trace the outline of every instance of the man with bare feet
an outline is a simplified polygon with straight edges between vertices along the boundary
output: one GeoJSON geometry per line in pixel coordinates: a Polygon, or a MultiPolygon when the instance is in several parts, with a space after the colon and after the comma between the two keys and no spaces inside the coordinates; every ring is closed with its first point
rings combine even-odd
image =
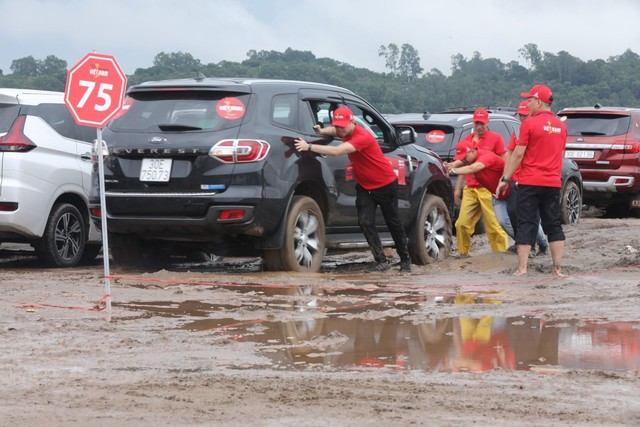
{"type": "Polygon", "coordinates": [[[533,245],[535,245],[538,226],[537,216],[539,212],[544,233],[547,234],[553,263],[552,274],[559,277],[565,277],[561,270],[565,236],[562,229],[560,208],[561,172],[567,133],[565,125],[550,109],[553,98],[552,91],[545,85],[536,85],[528,92],[520,95],[528,100],[531,117],[524,120],[516,146],[505,166],[503,176],[496,190],[496,196],[504,193],[507,189],[514,171],[520,166],[518,175],[517,214],[517,227],[516,240],[518,255],[518,267],[514,275],[521,276],[527,273],[529,254],[533,245]]]}

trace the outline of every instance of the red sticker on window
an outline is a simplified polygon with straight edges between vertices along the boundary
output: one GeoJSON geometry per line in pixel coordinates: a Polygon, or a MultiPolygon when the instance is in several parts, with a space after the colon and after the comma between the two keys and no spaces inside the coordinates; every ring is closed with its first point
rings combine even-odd
{"type": "Polygon", "coordinates": [[[441,130],[433,130],[426,134],[426,141],[430,143],[441,143],[445,138],[445,133],[441,130]]]}
{"type": "Polygon", "coordinates": [[[219,115],[225,119],[230,120],[235,120],[241,118],[245,113],[245,106],[241,100],[237,98],[233,97],[227,97],[220,100],[216,105],[216,111],[219,115]]]}

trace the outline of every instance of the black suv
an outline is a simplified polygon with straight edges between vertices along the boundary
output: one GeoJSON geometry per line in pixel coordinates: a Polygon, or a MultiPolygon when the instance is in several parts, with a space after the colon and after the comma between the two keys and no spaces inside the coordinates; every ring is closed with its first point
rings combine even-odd
{"type": "MultiPolygon", "coordinates": [[[[434,114],[424,113],[413,113],[390,115],[386,116],[390,123],[399,126],[412,126],[418,134],[416,144],[432,150],[447,162],[452,162],[455,155],[455,148],[458,142],[473,132],[473,109],[460,108],[434,114]]],[[[561,208],[562,219],[564,224],[575,224],[579,222],[582,206],[582,178],[576,163],[566,157],[563,161],[561,208]]],[[[505,107],[489,107],[489,129],[501,135],[505,143],[508,144],[510,136],[514,132],[518,135],[521,121],[515,116],[516,109],[505,107]]],[[[457,209],[453,216],[457,218],[457,209]]]]}
{"type": "MultiPolygon", "coordinates": [[[[347,156],[328,157],[295,151],[294,138],[301,137],[315,144],[340,144],[339,140],[319,135],[313,125],[330,123],[335,108],[344,104],[353,110],[357,123],[372,132],[397,172],[400,185],[399,207],[408,232],[412,261],[418,265],[445,258],[451,250],[452,185],[439,156],[415,143],[415,132],[409,127],[393,128],[368,102],[346,89],[322,84],[293,81],[195,78],[144,83],[130,88],[121,114],[104,129],[103,138],[108,147],[108,156],[105,160],[105,191],[110,250],[114,263],[123,267],[136,267],[178,251],[200,251],[222,255],[262,255],[265,270],[319,271],[325,248],[368,247],[358,226],[355,203],[356,191],[347,156]]],[[[95,221],[99,221],[99,184],[96,164],[94,170],[91,210],[95,221]]],[[[380,214],[379,219],[384,245],[393,245],[380,214]]]]}

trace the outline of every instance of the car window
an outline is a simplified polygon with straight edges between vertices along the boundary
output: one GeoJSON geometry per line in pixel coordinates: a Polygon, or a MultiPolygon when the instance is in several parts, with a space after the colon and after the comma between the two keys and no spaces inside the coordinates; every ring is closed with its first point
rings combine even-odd
{"type": "Polygon", "coordinates": [[[356,123],[370,132],[376,139],[380,143],[384,143],[391,144],[391,136],[384,132],[385,127],[377,116],[371,112],[354,104],[348,104],[347,105],[353,112],[356,123]]]}
{"type": "Polygon", "coordinates": [[[15,120],[19,112],[20,108],[17,104],[0,104],[0,133],[4,133],[8,132],[8,131],[15,120]]]}
{"type": "Polygon", "coordinates": [[[621,135],[629,132],[631,118],[629,115],[607,114],[567,114],[565,122],[568,135],[575,136],[612,136],[621,135]]]}
{"type": "Polygon", "coordinates": [[[65,104],[48,104],[44,103],[30,108],[29,113],[32,115],[40,117],[48,123],[56,132],[65,137],[72,139],[76,139],[75,127],[76,129],[76,123],[65,104]]]}
{"type": "Polygon", "coordinates": [[[296,94],[283,94],[274,96],[271,107],[271,120],[275,125],[293,129],[297,128],[297,113],[298,99],[296,94]]]}
{"type": "Polygon", "coordinates": [[[489,130],[497,133],[501,135],[505,144],[509,141],[511,133],[509,129],[507,128],[506,123],[502,120],[491,120],[489,123],[489,130]]]}
{"type": "Polygon", "coordinates": [[[445,156],[448,155],[454,144],[453,138],[454,140],[455,131],[453,127],[445,125],[419,125],[413,124],[412,126],[417,134],[416,140],[417,144],[432,150],[441,156],[445,156]]]}
{"type": "Polygon", "coordinates": [[[129,94],[130,100],[128,109],[120,116],[109,123],[108,127],[113,131],[139,132],[176,131],[215,131],[236,126],[240,124],[247,111],[249,99],[249,94],[239,94],[227,92],[168,90],[166,91],[138,92],[129,94]]]}

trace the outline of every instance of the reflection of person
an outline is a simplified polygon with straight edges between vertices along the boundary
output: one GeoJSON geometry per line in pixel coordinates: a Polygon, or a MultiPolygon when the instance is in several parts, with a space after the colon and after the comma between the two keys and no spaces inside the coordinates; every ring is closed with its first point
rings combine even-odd
{"type": "MultiPolygon", "coordinates": [[[[468,257],[471,244],[471,237],[482,214],[487,236],[494,252],[505,252],[508,247],[508,236],[497,221],[492,204],[492,194],[476,180],[471,173],[465,179],[465,185],[458,218],[455,224],[456,230],[458,253],[460,257],[468,257]]],[[[463,160],[467,153],[467,148],[474,148],[492,151],[499,156],[504,156],[505,150],[504,142],[500,134],[488,130],[489,116],[486,109],[477,109],[473,114],[474,132],[458,143],[456,147],[456,155],[453,162],[447,165],[447,169],[456,168],[465,165],[463,160]]],[[[458,180],[454,193],[455,204],[459,203],[462,185],[462,180],[458,180]]]]}
{"type": "Polygon", "coordinates": [[[358,182],[356,186],[356,202],[359,225],[371,249],[376,263],[370,271],[384,271],[390,269],[375,223],[375,215],[378,205],[394,240],[396,250],[400,258],[400,271],[411,272],[411,265],[406,234],[398,209],[398,182],[396,174],[388,159],[384,155],[377,141],[367,130],[356,124],[353,113],[348,107],[340,107],[334,111],[332,125],[324,128],[315,127],[321,134],[340,137],[344,142],[336,146],[313,145],[300,138],[294,140],[297,151],[310,151],[318,154],[335,156],[348,155],[358,182]]]}
{"type": "Polygon", "coordinates": [[[553,101],[552,91],[545,85],[536,85],[527,93],[522,93],[521,96],[528,99],[528,104],[532,116],[523,122],[515,148],[505,167],[504,175],[498,188],[496,194],[504,192],[514,173],[518,168],[517,224],[516,243],[518,247],[518,267],[515,275],[527,274],[528,256],[536,240],[538,225],[537,217],[539,213],[544,231],[548,238],[553,263],[552,274],[562,277],[561,268],[565,236],[562,229],[560,211],[561,172],[563,153],[565,148],[567,132],[564,123],[551,111],[550,106],[553,101]]]}
{"type": "MultiPolygon", "coordinates": [[[[516,206],[518,186],[518,180],[517,176],[518,170],[516,170],[512,176],[511,196],[506,203],[507,206],[494,206],[499,221],[509,236],[515,240],[516,230],[512,227],[517,224],[517,215],[516,206]]],[[[540,223],[538,227],[537,240],[538,252],[531,251],[529,258],[538,255],[546,255],[548,250],[548,242],[540,223]]],[[[522,123],[530,115],[530,111],[528,105],[528,101],[522,101],[519,105],[516,115],[522,123]]],[[[516,134],[513,133],[508,144],[505,160],[507,162],[516,145],[516,134]]],[[[510,251],[517,252],[517,248],[514,244],[513,250],[509,248],[510,251]]],[[[506,202],[499,202],[501,204],[506,202]]]]}

